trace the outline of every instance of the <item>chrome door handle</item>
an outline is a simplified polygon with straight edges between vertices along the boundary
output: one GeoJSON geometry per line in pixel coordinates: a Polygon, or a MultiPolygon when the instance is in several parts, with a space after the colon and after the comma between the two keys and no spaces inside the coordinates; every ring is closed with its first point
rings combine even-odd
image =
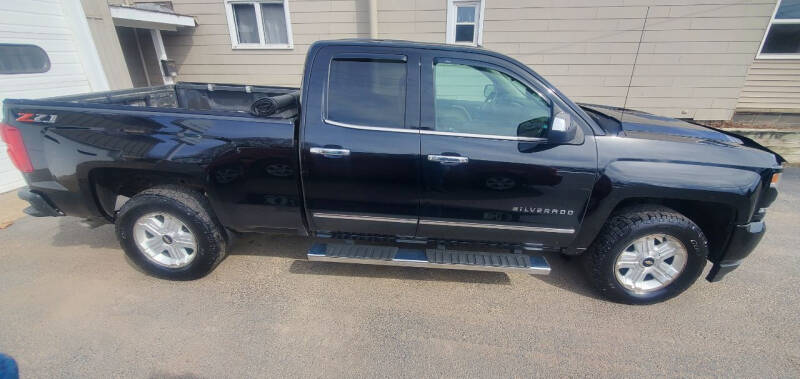
{"type": "Polygon", "coordinates": [[[330,148],[310,147],[310,153],[325,156],[323,157],[334,158],[345,157],[350,155],[350,150],[346,149],[330,148]]]}
{"type": "Polygon", "coordinates": [[[436,162],[440,163],[444,165],[455,165],[467,163],[469,160],[469,158],[460,156],[433,155],[428,155],[427,157],[429,161],[436,162]]]}

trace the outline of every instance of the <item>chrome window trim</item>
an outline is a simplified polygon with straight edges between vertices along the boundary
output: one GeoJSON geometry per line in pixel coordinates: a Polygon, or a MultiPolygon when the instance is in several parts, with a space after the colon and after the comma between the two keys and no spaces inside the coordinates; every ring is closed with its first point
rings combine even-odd
{"type": "Polygon", "coordinates": [[[406,133],[449,136],[472,138],[495,139],[525,142],[543,142],[547,141],[547,138],[537,137],[525,137],[509,136],[482,134],[476,134],[452,132],[447,132],[431,130],[412,129],[370,126],[350,124],[331,120],[327,118],[323,120],[326,124],[342,127],[363,130],[406,133]]]}
{"type": "Polygon", "coordinates": [[[496,139],[516,141],[529,142],[542,142],[547,141],[547,138],[537,137],[529,137],[507,136],[498,135],[480,134],[461,133],[455,132],[447,132],[431,130],[421,130],[420,134],[435,135],[451,136],[460,137],[477,138],[490,139],[496,139]]]}
{"type": "Polygon", "coordinates": [[[543,227],[515,225],[491,224],[464,222],[447,221],[424,219],[420,219],[420,225],[463,227],[472,228],[491,229],[520,231],[539,232],[551,233],[570,234],[574,234],[574,229],[543,227]]]}
{"type": "Polygon", "coordinates": [[[414,224],[418,223],[416,218],[385,217],[379,216],[353,215],[349,214],[323,213],[316,212],[312,214],[314,218],[318,218],[339,219],[361,221],[390,222],[395,223],[414,224]]]}
{"type": "Polygon", "coordinates": [[[414,129],[396,128],[384,127],[380,127],[359,125],[344,123],[330,120],[326,118],[324,122],[331,125],[348,128],[364,130],[381,131],[390,132],[409,133],[413,133],[417,134],[421,131],[414,129]]]}

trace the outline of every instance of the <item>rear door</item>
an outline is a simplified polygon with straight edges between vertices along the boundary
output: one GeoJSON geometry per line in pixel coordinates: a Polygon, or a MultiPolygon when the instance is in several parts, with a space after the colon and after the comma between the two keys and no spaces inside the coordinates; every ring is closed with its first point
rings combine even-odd
{"type": "Polygon", "coordinates": [[[418,235],[424,237],[537,244],[546,247],[566,246],[573,240],[588,201],[596,173],[596,150],[591,132],[585,124],[581,126],[581,137],[569,143],[550,144],[547,137],[556,114],[568,108],[553,96],[549,96],[546,87],[525,71],[497,58],[471,53],[432,51],[422,57],[422,87],[421,156],[423,164],[423,200],[418,235]]]}
{"type": "Polygon", "coordinates": [[[418,221],[421,170],[420,166],[419,107],[419,56],[413,53],[398,54],[397,50],[371,48],[365,53],[361,47],[334,46],[321,49],[315,56],[309,82],[303,86],[311,91],[303,105],[304,125],[301,137],[301,166],[304,170],[302,178],[306,200],[307,216],[312,229],[321,232],[340,232],[411,236],[415,234],[418,221]]]}

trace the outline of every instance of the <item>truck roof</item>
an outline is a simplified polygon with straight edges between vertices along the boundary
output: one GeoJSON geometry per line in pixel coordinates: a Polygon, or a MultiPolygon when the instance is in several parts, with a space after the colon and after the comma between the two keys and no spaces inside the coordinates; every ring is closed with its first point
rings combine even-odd
{"type": "Polygon", "coordinates": [[[438,50],[459,51],[464,52],[474,52],[491,55],[505,59],[511,58],[501,54],[481,47],[477,47],[461,45],[438,43],[432,43],[403,40],[351,38],[351,39],[327,40],[316,41],[312,46],[322,47],[327,46],[342,46],[344,45],[351,46],[355,45],[360,46],[400,48],[429,49],[438,50]]]}

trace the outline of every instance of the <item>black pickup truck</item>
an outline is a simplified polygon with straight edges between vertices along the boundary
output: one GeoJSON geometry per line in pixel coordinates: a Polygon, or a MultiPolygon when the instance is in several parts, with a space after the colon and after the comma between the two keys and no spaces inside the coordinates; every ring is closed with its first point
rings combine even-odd
{"type": "Polygon", "coordinates": [[[394,41],[347,40],[318,42],[309,48],[301,88],[191,83],[47,99],[4,101],[3,136],[12,159],[29,183],[19,194],[32,205],[25,211],[32,216],[78,216],[91,225],[114,222],[121,246],[134,262],[155,276],[181,280],[203,277],[221,261],[235,234],[242,232],[288,232],[316,238],[307,258],[322,261],[546,274],[551,271],[544,254],[581,255],[591,279],[601,293],[614,301],[643,304],[665,300],[684,291],[701,275],[708,260],[714,264],[706,278],[715,282],[737,267],[763,237],[766,208],[775,200],[783,158],[749,139],[691,123],[627,109],[574,103],[525,65],[501,54],[477,48],[394,41]]]}

